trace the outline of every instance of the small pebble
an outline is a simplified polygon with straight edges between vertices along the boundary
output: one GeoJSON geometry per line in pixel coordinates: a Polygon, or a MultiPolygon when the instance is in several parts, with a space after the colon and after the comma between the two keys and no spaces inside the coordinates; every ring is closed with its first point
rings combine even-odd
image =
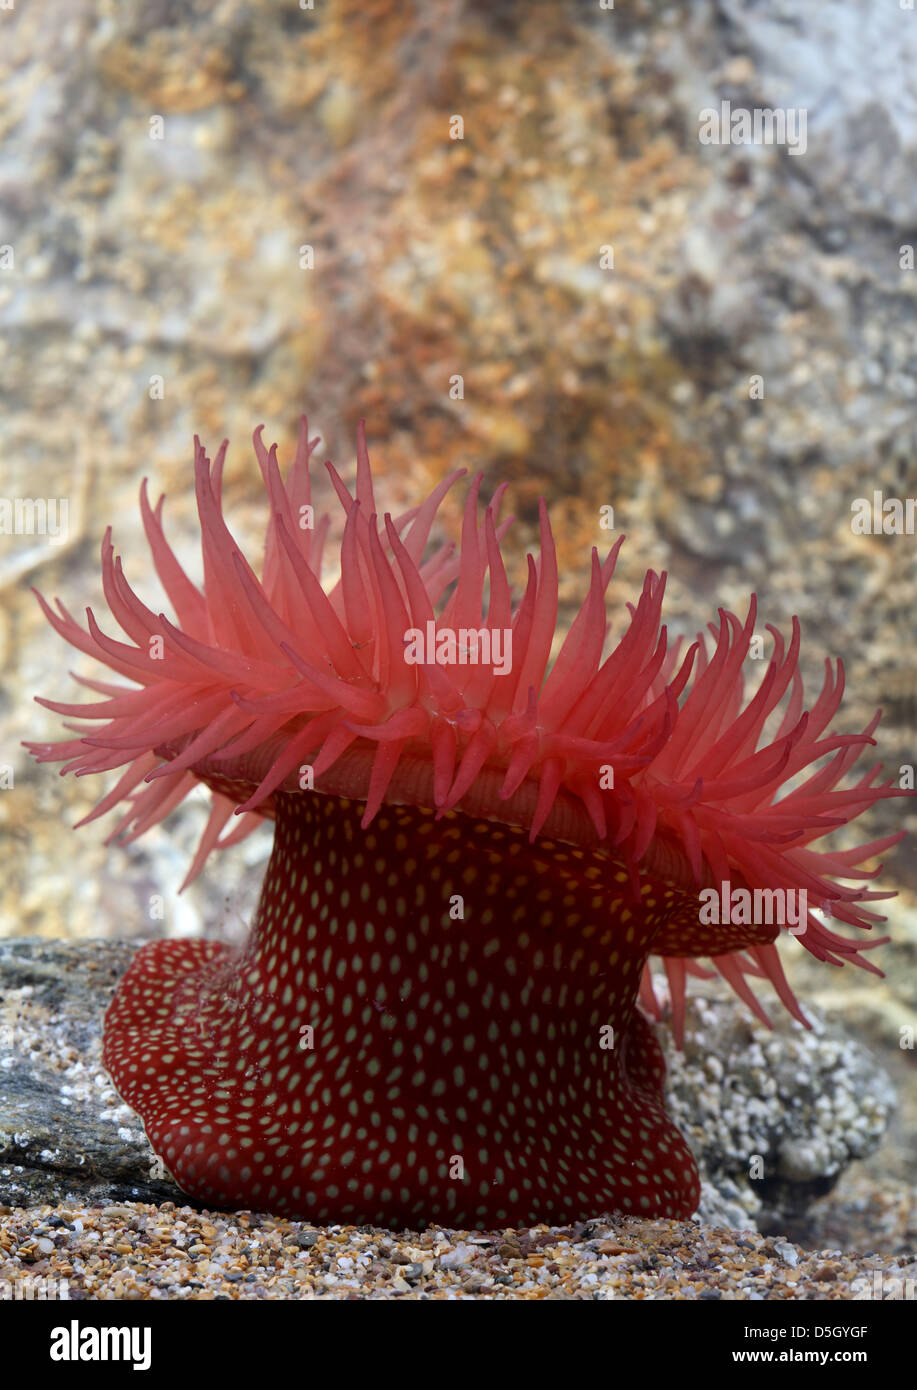
{"type": "Polygon", "coordinates": [[[470,1245],[460,1244],[453,1249],[444,1253],[440,1258],[440,1266],[445,1269],[459,1268],[474,1258],[475,1252],[470,1245]]]}

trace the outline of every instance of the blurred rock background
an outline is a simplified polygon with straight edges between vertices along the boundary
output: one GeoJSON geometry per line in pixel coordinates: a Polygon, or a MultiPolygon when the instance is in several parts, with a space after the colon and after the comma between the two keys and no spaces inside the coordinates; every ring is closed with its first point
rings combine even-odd
{"type": "MultiPolygon", "coordinates": [[[[622,0],[610,11],[594,0],[313,0],[20,0],[0,13],[0,495],[68,499],[67,540],[0,534],[0,757],[15,781],[0,794],[0,935],[133,937],[157,931],[242,935],[254,904],[268,832],[220,859],[181,900],[175,896],[204,817],[204,799],[128,849],[104,847],[104,821],[70,834],[100,790],[28,763],[20,739],[58,736],[59,721],[31,703],[33,693],[78,699],[65,669],[93,670],[44,625],[28,587],[103,611],[97,550],[110,521],[130,580],[149,604],[160,606],[136,507],[141,477],[166,494],[168,534],[193,573],[198,562],[189,451],[195,431],[213,448],[230,436],[226,501],[237,535],[257,555],[264,508],[248,437],[260,421],[288,452],[304,409],[339,466],[352,467],[354,423],[364,415],[386,505],[400,509],[458,464],[510,482],[518,576],[535,537],[539,494],[552,504],[567,615],[585,588],[589,547],[608,544],[599,509],[608,503],[627,539],[612,594],[621,614],[648,567],[669,570],[669,628],[692,636],[724,604],[742,612],[755,590],[764,620],[786,630],[794,612],[803,620],[806,681],[818,689],[825,654],[847,663],[846,728],[858,728],[883,704],[878,754],[891,771],[917,762],[914,536],[853,536],[850,505],[856,497],[917,495],[917,272],[900,267],[917,239],[917,16],[870,0],[774,0],[765,7],[732,0],[622,0]],[[721,103],[806,108],[807,150],[699,143],[699,110],[721,103]],[[763,399],[750,399],[750,377],[763,377],[763,399]],[[155,896],[165,899],[164,920],[150,918],[155,896]]],[[[905,891],[889,908],[893,943],[876,954],[887,980],[820,967],[788,951],[793,982],[832,1016],[848,1016],[913,1092],[913,1055],[897,1045],[917,1013],[917,851],[913,842],[892,852],[884,879],[905,891]]],[[[868,819],[865,838],[916,822],[904,802],[887,802],[868,819]]],[[[458,501],[445,507],[444,529],[457,532],[458,501]]]]}

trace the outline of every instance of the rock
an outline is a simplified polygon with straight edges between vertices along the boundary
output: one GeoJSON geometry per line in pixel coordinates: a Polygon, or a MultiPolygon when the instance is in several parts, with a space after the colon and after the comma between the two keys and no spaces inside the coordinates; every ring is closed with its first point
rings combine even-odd
{"type": "Polygon", "coordinates": [[[188,1200],[165,1174],[156,1177],[158,1165],[137,1116],[121,1103],[101,1065],[101,1022],[110,996],[136,948],[135,942],[66,942],[36,939],[0,941],[0,1205],[31,1206],[74,1199],[103,1206],[128,1201],[188,1200]]]}
{"type": "Polygon", "coordinates": [[[813,1026],[810,1032],[784,1013],[775,1017],[773,1033],[753,1022],[737,1000],[695,996],[688,1004],[684,1052],[678,1052],[668,1031],[659,1032],[667,1054],[669,1110],[691,1145],[706,1181],[700,1214],[708,1224],[753,1225],[800,1215],[815,1198],[829,1193],[848,1164],[871,1153],[880,1143],[896,1099],[893,1087],[867,1048],[847,1037],[807,1003],[805,1011],[813,1026]]]}
{"type": "Polygon", "coordinates": [[[699,1207],[694,1219],[704,1226],[737,1230],[757,1230],[762,1203],[748,1182],[738,1183],[723,1174],[718,1174],[714,1183],[702,1175],[699,1207]]]}
{"type": "Polygon", "coordinates": [[[445,1252],[440,1258],[440,1265],[446,1269],[459,1268],[475,1258],[475,1249],[465,1243],[461,1243],[453,1249],[445,1252]]]}
{"type": "Polygon", "coordinates": [[[774,1247],[776,1252],[784,1261],[788,1265],[792,1268],[796,1268],[799,1262],[799,1257],[798,1252],[794,1246],[788,1242],[777,1240],[774,1247]]]}

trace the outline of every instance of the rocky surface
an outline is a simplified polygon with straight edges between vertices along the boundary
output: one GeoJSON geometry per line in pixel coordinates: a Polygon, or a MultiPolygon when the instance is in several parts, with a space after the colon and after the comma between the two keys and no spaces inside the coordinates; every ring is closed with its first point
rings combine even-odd
{"type": "MultiPolygon", "coordinates": [[[[785,1014],[777,1017],[770,1033],[754,1022],[735,1000],[700,996],[688,1006],[684,1051],[677,1051],[668,1029],[665,1034],[668,1074],[668,1109],[696,1154],[701,1170],[721,1203],[734,1194],[744,1214],[771,1229],[786,1220],[803,1220],[814,1199],[829,1193],[848,1164],[877,1150],[896,1106],[895,1088],[875,1056],[807,1006],[811,1032],[785,1014]]],[[[739,1216],[728,1224],[747,1224],[739,1216]]]]}
{"type": "Polygon", "coordinates": [[[174,1183],[159,1169],[137,1117],[120,1101],[100,1063],[101,1022],[106,1005],[136,946],[128,943],[92,943],[9,941],[0,943],[0,1203],[25,1206],[75,1197],[102,1204],[126,1199],[154,1201],[179,1195],[174,1183]]]}

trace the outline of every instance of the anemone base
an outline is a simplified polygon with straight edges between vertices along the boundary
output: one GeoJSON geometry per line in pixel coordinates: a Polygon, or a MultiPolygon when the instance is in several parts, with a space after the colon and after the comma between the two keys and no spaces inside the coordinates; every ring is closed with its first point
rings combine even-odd
{"type": "Polygon", "coordinates": [[[439,820],[417,808],[385,807],[367,832],[360,829],[362,806],[325,795],[281,795],[275,843],[252,936],[242,954],[212,941],[162,941],[140,949],[106,1016],[104,1061],[122,1098],[140,1113],[154,1149],[183,1190],[214,1205],[263,1209],[316,1221],[415,1227],[431,1222],[466,1227],[568,1222],[611,1210],[686,1219],[696,1208],[700,1186],[690,1150],[662,1109],[664,1062],[651,1028],[634,1006],[640,974],[654,935],[673,910],[672,889],[647,883],[637,903],[619,866],[607,856],[543,840],[534,846],[517,830],[452,814],[439,820]]]}

